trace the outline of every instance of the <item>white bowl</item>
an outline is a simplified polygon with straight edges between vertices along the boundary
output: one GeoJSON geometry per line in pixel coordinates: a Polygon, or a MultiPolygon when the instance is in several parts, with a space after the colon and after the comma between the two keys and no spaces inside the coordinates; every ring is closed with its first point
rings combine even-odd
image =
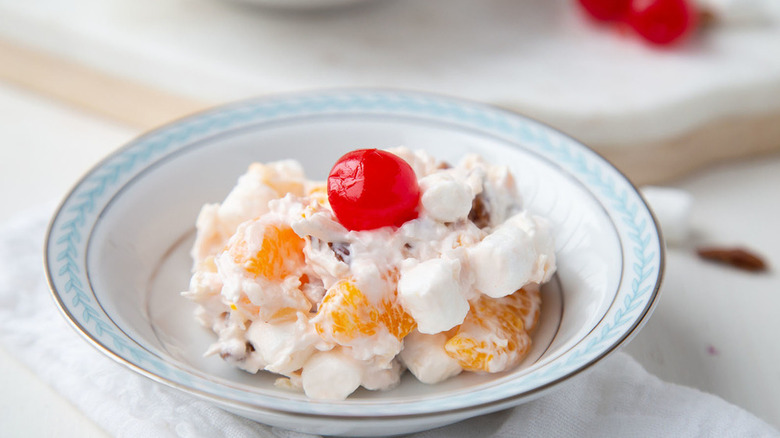
{"type": "Polygon", "coordinates": [[[653,216],[638,192],[623,175],[595,153],[574,140],[542,124],[490,106],[420,93],[367,90],[337,90],[257,99],[228,105],[181,120],[142,136],[101,162],[74,187],[51,222],[45,253],[49,281],[56,301],[73,326],[91,343],[117,361],[154,380],[211,401],[225,409],[260,422],[304,432],[363,436],[407,433],[431,428],[514,406],[534,398],[599,361],[632,336],[650,314],[656,298],[663,268],[663,248],[653,216]],[[406,375],[399,387],[388,392],[359,391],[344,402],[322,402],[273,386],[274,376],[264,373],[253,375],[233,369],[218,358],[201,356],[215,335],[197,325],[191,315],[192,305],[178,294],[187,287],[190,263],[187,253],[192,240],[195,219],[202,203],[221,201],[250,162],[294,158],[301,161],[309,176],[324,179],[333,161],[348,150],[364,147],[392,147],[400,145],[425,149],[440,158],[454,161],[464,153],[474,152],[511,168],[528,208],[551,219],[555,231],[558,271],[554,281],[543,289],[543,313],[530,356],[516,369],[496,375],[464,374],[438,385],[425,385],[406,375]]]}

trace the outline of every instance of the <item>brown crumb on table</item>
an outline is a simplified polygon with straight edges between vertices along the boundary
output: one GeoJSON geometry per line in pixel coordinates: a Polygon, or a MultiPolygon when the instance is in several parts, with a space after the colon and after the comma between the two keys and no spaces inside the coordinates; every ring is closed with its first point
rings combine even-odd
{"type": "Polygon", "coordinates": [[[767,265],[761,257],[746,249],[742,248],[701,247],[697,249],[697,253],[701,258],[729,265],[741,269],[755,272],[767,270],[767,265]]]}
{"type": "Polygon", "coordinates": [[[703,29],[704,28],[710,27],[714,25],[718,22],[718,17],[716,13],[710,9],[704,9],[700,10],[698,18],[699,20],[699,27],[703,29]]]}

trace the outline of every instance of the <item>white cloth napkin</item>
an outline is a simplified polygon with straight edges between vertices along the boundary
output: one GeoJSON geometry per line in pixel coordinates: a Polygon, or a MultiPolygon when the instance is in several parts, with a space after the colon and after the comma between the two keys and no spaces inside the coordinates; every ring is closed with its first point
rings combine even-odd
{"type": "MultiPolygon", "coordinates": [[[[105,357],[80,337],[62,318],[49,294],[42,268],[42,249],[45,227],[52,208],[41,208],[18,217],[0,228],[0,340],[5,348],[24,362],[42,379],[71,401],[89,417],[111,434],[118,437],[262,437],[295,438],[310,436],[259,424],[223,411],[205,402],[142,377],[105,357]]],[[[751,414],[714,396],[689,388],[664,382],[649,374],[627,354],[618,353],[542,398],[513,409],[472,419],[450,426],[413,435],[420,438],[453,437],[608,437],[778,437],[778,432],[751,414]]]]}

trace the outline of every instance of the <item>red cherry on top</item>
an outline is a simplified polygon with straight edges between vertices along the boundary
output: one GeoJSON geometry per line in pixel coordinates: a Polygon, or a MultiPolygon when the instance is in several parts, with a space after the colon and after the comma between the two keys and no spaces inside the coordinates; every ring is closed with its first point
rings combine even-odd
{"type": "Polygon", "coordinates": [[[686,36],[696,27],[697,11],[690,1],[682,0],[632,0],[625,21],[639,34],[648,41],[660,45],[672,44],[681,40],[686,36]]]}
{"type": "Polygon", "coordinates": [[[331,170],[327,180],[328,198],[331,206],[339,222],[350,230],[368,230],[388,226],[400,226],[407,221],[417,218],[418,214],[417,209],[420,197],[420,191],[414,171],[408,163],[392,153],[375,149],[361,149],[347,153],[338,160],[331,170]]]}
{"type": "Polygon", "coordinates": [[[600,21],[614,21],[622,19],[628,11],[631,0],[578,0],[582,7],[594,18],[600,21]]]}

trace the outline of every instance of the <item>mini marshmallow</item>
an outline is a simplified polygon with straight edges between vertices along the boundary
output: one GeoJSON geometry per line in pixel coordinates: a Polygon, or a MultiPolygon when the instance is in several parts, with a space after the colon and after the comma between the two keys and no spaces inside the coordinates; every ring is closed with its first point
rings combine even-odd
{"type": "Polygon", "coordinates": [[[422,333],[432,334],[448,330],[457,325],[462,323],[469,309],[469,305],[461,291],[462,287],[459,280],[461,267],[459,260],[443,259],[439,258],[425,261],[416,265],[410,269],[402,271],[398,286],[398,293],[405,310],[410,313],[417,323],[418,330],[422,333]]]}
{"type": "Polygon", "coordinates": [[[240,223],[259,216],[269,211],[268,205],[269,201],[279,198],[288,193],[302,194],[304,177],[303,171],[299,163],[291,160],[286,160],[267,164],[253,163],[245,174],[240,177],[237,184],[219,207],[218,216],[224,227],[224,232],[230,233],[234,232],[240,223]]]}
{"type": "Polygon", "coordinates": [[[403,370],[402,366],[397,360],[393,360],[387,368],[378,369],[374,368],[369,368],[365,369],[361,383],[364,388],[371,390],[385,390],[393,388],[400,384],[400,377],[403,370]]]}
{"type": "Polygon", "coordinates": [[[315,350],[314,346],[320,339],[307,323],[304,317],[300,316],[297,320],[290,321],[278,324],[270,324],[259,320],[253,321],[246,333],[246,338],[267,365],[265,369],[272,372],[288,375],[302,367],[304,363],[315,350]]]}
{"type": "Polygon", "coordinates": [[[422,334],[415,330],[410,333],[404,340],[404,348],[400,354],[401,359],[413,375],[423,383],[434,384],[443,381],[460,373],[462,368],[457,361],[448,355],[444,348],[447,338],[446,334],[442,333],[432,335],[422,334]]]}
{"type": "Polygon", "coordinates": [[[463,178],[457,180],[451,173],[435,173],[419,180],[419,184],[422,191],[421,202],[425,212],[437,221],[444,222],[453,222],[467,217],[471,209],[474,196],[472,189],[463,178]]]}
{"type": "Polygon", "coordinates": [[[354,359],[336,350],[314,353],[304,365],[302,373],[302,386],[306,395],[312,399],[335,400],[343,400],[360,386],[363,375],[363,367],[354,359]]]}
{"type": "Polygon", "coordinates": [[[494,298],[502,297],[512,293],[529,283],[541,283],[550,279],[555,268],[555,258],[554,247],[549,224],[546,220],[533,216],[526,212],[516,214],[498,227],[478,244],[468,249],[468,259],[475,279],[474,286],[479,292],[494,298]]]}

